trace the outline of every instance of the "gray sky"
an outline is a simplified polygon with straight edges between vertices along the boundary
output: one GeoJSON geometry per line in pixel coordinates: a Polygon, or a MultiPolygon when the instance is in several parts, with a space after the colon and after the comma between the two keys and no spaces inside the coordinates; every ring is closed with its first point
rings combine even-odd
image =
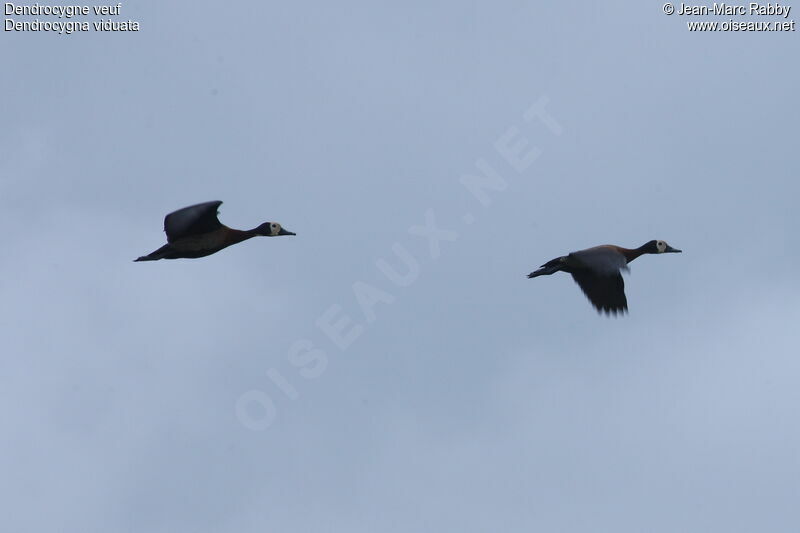
{"type": "Polygon", "coordinates": [[[588,6],[521,2],[303,3],[252,2],[223,8],[219,2],[125,2],[120,18],[140,21],[139,33],[2,33],[0,219],[7,232],[0,267],[0,328],[5,349],[0,362],[0,498],[4,526],[8,531],[157,532],[486,532],[794,532],[800,519],[800,397],[798,248],[798,33],[688,32],[685,21],[724,18],[666,16],[658,3],[628,1],[588,6]],[[625,281],[631,314],[619,320],[598,316],[567,274],[526,280],[527,272],[562,253],[606,242],[632,247],[662,238],[685,253],[637,259],[625,281]],[[222,199],[221,220],[244,229],[274,219],[298,234],[296,238],[255,239],[199,261],[130,262],[163,244],[162,218],[175,208],[222,199]],[[504,187],[482,189],[486,206],[461,183],[488,164],[504,187]],[[520,142],[530,158],[511,165],[501,148],[520,142]],[[423,233],[427,215],[447,234],[431,242],[423,233]],[[345,341],[323,331],[343,318],[345,341]],[[538,104],[544,113],[526,118],[526,110],[538,104]]]}

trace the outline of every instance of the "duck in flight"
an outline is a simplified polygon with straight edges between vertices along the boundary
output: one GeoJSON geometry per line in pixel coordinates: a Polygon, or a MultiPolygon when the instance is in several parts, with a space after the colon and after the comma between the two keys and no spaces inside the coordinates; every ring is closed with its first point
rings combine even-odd
{"type": "Polygon", "coordinates": [[[628,270],[629,263],[644,254],[681,253],[681,250],[673,248],[661,240],[652,240],[638,248],[630,249],[612,245],[602,245],[574,252],[549,261],[533,272],[528,274],[528,278],[552,274],[561,270],[570,274],[596,309],[607,314],[625,313],[628,309],[621,270],[628,270]]]}
{"type": "Polygon", "coordinates": [[[285,230],[278,222],[266,222],[251,230],[240,230],[229,228],[218,221],[218,209],[223,201],[211,201],[184,208],[168,214],[163,221],[168,243],[150,254],[139,257],[134,261],[152,261],[161,259],[198,258],[213,254],[229,246],[257,236],[268,236],[295,235],[295,233],[285,230]]]}

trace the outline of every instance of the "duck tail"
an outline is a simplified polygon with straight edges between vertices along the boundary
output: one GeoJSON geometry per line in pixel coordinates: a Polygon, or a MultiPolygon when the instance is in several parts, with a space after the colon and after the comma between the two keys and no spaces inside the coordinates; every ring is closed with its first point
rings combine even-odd
{"type": "Polygon", "coordinates": [[[533,278],[543,275],[550,275],[556,272],[563,270],[564,264],[564,259],[566,259],[566,255],[552,260],[546,263],[536,270],[527,275],[528,279],[533,278]]]}
{"type": "Polygon", "coordinates": [[[170,245],[168,244],[163,246],[157,250],[145,256],[141,256],[133,261],[135,262],[148,261],[153,261],[162,259],[167,258],[168,253],[170,250],[170,245]]]}

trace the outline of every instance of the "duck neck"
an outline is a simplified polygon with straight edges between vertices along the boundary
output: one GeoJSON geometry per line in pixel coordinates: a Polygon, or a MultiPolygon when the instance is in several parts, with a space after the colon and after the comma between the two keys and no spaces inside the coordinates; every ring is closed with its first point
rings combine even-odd
{"type": "Polygon", "coordinates": [[[634,249],[620,248],[620,252],[625,256],[627,262],[629,263],[631,262],[640,256],[646,253],[644,246],[634,249]]]}
{"type": "Polygon", "coordinates": [[[229,228],[227,233],[228,233],[227,239],[230,244],[235,244],[246,240],[254,237],[258,235],[255,229],[251,230],[243,230],[231,229],[229,228]]]}

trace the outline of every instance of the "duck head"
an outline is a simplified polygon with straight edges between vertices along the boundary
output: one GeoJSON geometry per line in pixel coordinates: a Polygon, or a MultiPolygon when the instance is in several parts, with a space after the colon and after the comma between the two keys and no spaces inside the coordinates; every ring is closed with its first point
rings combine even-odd
{"type": "Polygon", "coordinates": [[[651,240],[645,244],[639,249],[648,254],[673,253],[681,253],[682,250],[674,248],[667,244],[666,241],[660,240],[651,240]]]}
{"type": "Polygon", "coordinates": [[[296,235],[295,233],[285,230],[279,223],[275,222],[265,222],[253,230],[256,235],[263,236],[270,236],[296,235]]]}

